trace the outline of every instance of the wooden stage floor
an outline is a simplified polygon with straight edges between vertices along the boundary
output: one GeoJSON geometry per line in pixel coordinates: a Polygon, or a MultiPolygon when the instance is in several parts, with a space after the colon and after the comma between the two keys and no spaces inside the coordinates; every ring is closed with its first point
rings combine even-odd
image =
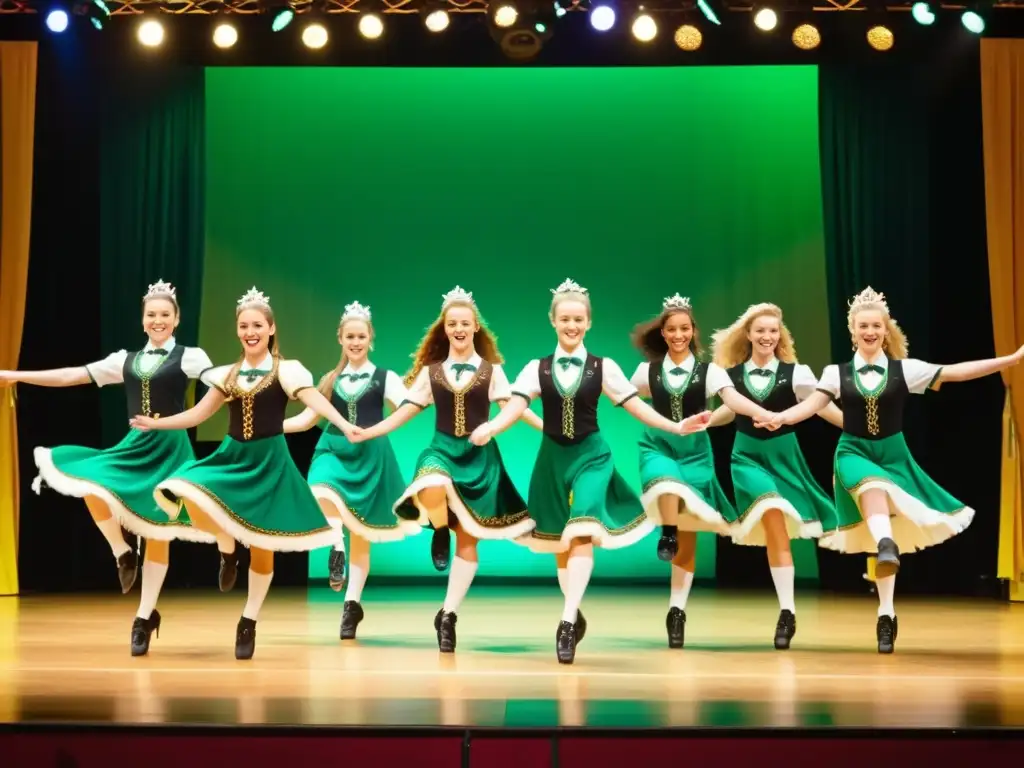
{"type": "Polygon", "coordinates": [[[901,631],[894,656],[878,656],[874,641],[875,604],[872,598],[798,595],[798,630],[792,651],[778,653],[770,646],[778,608],[770,592],[749,595],[697,590],[688,607],[687,646],[682,652],[667,649],[664,629],[667,595],[660,590],[592,589],[583,605],[590,626],[572,667],[557,665],[553,640],[562,605],[556,589],[477,587],[459,613],[457,654],[438,654],[432,624],[444,587],[368,589],[359,641],[337,640],[341,597],[325,588],[298,591],[272,590],[259,623],[256,658],[244,663],[233,658],[234,627],[244,603],[244,593],[168,592],[161,601],[162,633],[144,659],[129,655],[129,633],[138,595],[0,598],[0,722],[421,726],[654,728],[691,726],[937,728],[1024,727],[1024,607],[985,600],[945,601],[897,600],[901,631]]]}

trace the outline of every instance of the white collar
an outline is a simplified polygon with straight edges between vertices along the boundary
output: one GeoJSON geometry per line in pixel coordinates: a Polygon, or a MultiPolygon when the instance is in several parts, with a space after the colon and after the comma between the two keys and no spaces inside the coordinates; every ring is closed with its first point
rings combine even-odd
{"type": "Polygon", "coordinates": [[[240,371],[255,370],[270,370],[273,366],[273,356],[268,352],[258,366],[254,367],[249,364],[247,359],[243,359],[240,371]]]}
{"type": "MultiPolygon", "coordinates": [[[[678,367],[682,368],[684,372],[689,372],[693,370],[695,363],[695,357],[691,352],[687,357],[678,367]]],[[[667,373],[677,365],[675,364],[667,353],[663,359],[662,369],[667,373]]]]}
{"type": "MultiPolygon", "coordinates": [[[[176,346],[175,338],[172,336],[159,348],[164,350],[169,354],[176,346]]],[[[147,352],[158,348],[149,341],[146,342],[148,343],[144,346],[143,351],[147,352]]]]}
{"type": "MultiPolygon", "coordinates": [[[[478,353],[474,352],[472,356],[464,362],[474,366],[475,369],[479,369],[482,362],[482,359],[478,353]]],[[[444,363],[444,368],[451,369],[458,361],[454,360],[450,355],[444,363]]]]}
{"type": "MultiPolygon", "coordinates": [[[[764,366],[764,370],[768,370],[774,373],[778,368],[779,362],[778,358],[773,356],[773,358],[764,366]]],[[[751,357],[743,364],[746,371],[750,371],[759,368],[759,366],[755,365],[751,357]]]]}
{"type": "Polygon", "coordinates": [[[575,357],[585,362],[587,358],[587,351],[583,343],[580,343],[572,353],[566,351],[559,343],[556,347],[553,360],[557,361],[559,357],[575,357]]]}
{"type": "Polygon", "coordinates": [[[350,363],[346,363],[346,365],[342,372],[345,373],[359,373],[366,372],[371,374],[375,371],[376,367],[367,357],[359,367],[353,367],[350,363]]]}
{"type": "MultiPolygon", "coordinates": [[[[861,355],[859,351],[855,353],[853,360],[854,370],[857,371],[868,363],[866,361],[861,355]]],[[[884,370],[887,370],[888,364],[888,359],[883,351],[872,364],[880,367],[884,370]]]]}

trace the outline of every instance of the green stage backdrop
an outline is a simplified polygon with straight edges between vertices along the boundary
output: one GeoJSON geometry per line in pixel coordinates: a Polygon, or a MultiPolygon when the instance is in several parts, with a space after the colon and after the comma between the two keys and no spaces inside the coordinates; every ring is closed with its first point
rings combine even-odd
{"type": "MultiPolygon", "coordinates": [[[[594,353],[613,357],[629,376],[641,360],[628,341],[631,327],[659,312],[662,298],[677,291],[692,298],[705,338],[757,300],[782,304],[803,360],[818,370],[828,361],[829,342],[818,153],[817,76],[815,67],[680,68],[578,69],[219,68],[207,70],[207,238],[200,341],[216,363],[231,362],[240,354],[232,323],[235,300],[254,283],[272,298],[285,355],[299,359],[318,376],[337,361],[336,325],[344,304],[356,299],[372,307],[377,334],[374,362],[404,373],[424,329],[438,314],[442,294],[457,284],[473,292],[486,319],[498,336],[511,380],[530,358],[552,353],[556,341],[547,318],[551,289],[570,276],[591,290],[595,323],[585,342],[594,353]]],[[[552,561],[502,541],[481,545],[481,575],[550,576],[552,561]]],[[[638,486],[637,440],[642,427],[627,414],[605,402],[599,417],[623,475],[638,486]]],[[[433,575],[426,533],[401,543],[374,548],[375,575],[433,575]]],[[[625,551],[598,553],[597,576],[663,577],[668,567],[655,558],[653,537],[625,551]]],[[[540,435],[521,423],[498,439],[511,475],[524,496],[540,435]]],[[[433,411],[427,411],[391,437],[407,477],[432,431],[433,411]]],[[[714,540],[707,537],[699,547],[698,576],[714,576],[714,540]]],[[[800,543],[798,574],[817,576],[812,542],[800,543]]],[[[227,423],[224,412],[199,430],[201,439],[220,439],[227,423]]],[[[311,556],[311,577],[326,576],[326,553],[311,556]]]]}

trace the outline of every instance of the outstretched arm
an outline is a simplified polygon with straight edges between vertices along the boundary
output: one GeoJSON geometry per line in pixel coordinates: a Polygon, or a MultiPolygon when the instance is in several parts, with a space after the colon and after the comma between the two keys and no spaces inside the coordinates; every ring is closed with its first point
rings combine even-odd
{"type": "Polygon", "coordinates": [[[678,422],[674,422],[658,413],[655,409],[637,397],[632,397],[621,404],[624,409],[647,426],[676,434],[688,434],[706,429],[711,416],[710,412],[706,411],[678,422]]]}
{"type": "Polygon", "coordinates": [[[90,383],[91,378],[85,366],[81,366],[40,371],[0,371],[0,386],[4,386],[19,383],[48,387],[66,387],[82,385],[90,383]]]}
{"type": "Polygon", "coordinates": [[[818,416],[839,429],[843,428],[843,412],[838,408],[834,402],[829,402],[824,409],[817,412],[818,416]]]}
{"type": "Polygon", "coordinates": [[[798,423],[819,412],[832,402],[830,397],[827,393],[817,390],[800,403],[775,416],[766,422],[755,421],[755,426],[761,427],[769,425],[776,426],[789,425],[798,423]]]}
{"type": "Polygon", "coordinates": [[[348,437],[352,437],[359,429],[346,420],[341,415],[320,391],[313,387],[308,387],[299,390],[295,393],[295,397],[320,416],[328,420],[348,437]]]}
{"type": "Polygon", "coordinates": [[[731,386],[720,389],[717,393],[724,405],[736,414],[747,416],[757,421],[769,421],[774,414],[759,406],[743,395],[736,391],[735,387],[731,386]]]}
{"type": "Polygon", "coordinates": [[[139,415],[130,420],[130,425],[134,428],[142,431],[155,430],[184,430],[192,428],[207,420],[217,412],[226,400],[225,396],[217,389],[211,387],[201,401],[192,408],[178,414],[167,417],[152,417],[139,415]]]}
{"type": "Polygon", "coordinates": [[[1013,354],[992,359],[963,362],[942,367],[931,387],[937,389],[942,383],[967,381],[983,377],[1003,370],[1019,363],[1024,357],[1024,345],[1013,354]]]}
{"type": "Polygon", "coordinates": [[[283,431],[287,434],[307,431],[317,424],[320,418],[317,412],[311,408],[308,407],[299,414],[287,419],[283,422],[283,431]]]}
{"type": "Polygon", "coordinates": [[[470,436],[470,440],[476,445],[484,445],[491,439],[507,429],[522,417],[529,407],[529,400],[520,394],[509,399],[495,418],[477,427],[470,436]]]}
{"type": "Polygon", "coordinates": [[[356,441],[362,441],[381,437],[386,435],[403,425],[424,409],[420,405],[410,402],[405,402],[382,421],[370,427],[361,429],[356,441]]]}
{"type": "MultiPolygon", "coordinates": [[[[520,416],[520,420],[539,431],[543,431],[543,422],[541,418],[528,407],[527,407],[520,416]]],[[[496,402],[503,409],[512,400],[510,399],[503,399],[496,402]]]]}
{"type": "Polygon", "coordinates": [[[709,428],[721,426],[733,422],[735,418],[735,413],[724,404],[712,412],[711,418],[708,423],[709,428]]]}

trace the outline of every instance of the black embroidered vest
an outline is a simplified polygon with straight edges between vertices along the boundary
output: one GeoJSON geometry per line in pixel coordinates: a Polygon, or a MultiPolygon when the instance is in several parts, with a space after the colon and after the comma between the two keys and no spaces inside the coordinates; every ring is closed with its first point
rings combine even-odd
{"type": "Polygon", "coordinates": [[[680,422],[685,418],[704,411],[707,403],[706,392],[706,384],[708,364],[695,361],[693,371],[685,389],[680,395],[671,394],[666,387],[664,380],[663,361],[659,360],[649,363],[648,384],[652,399],[652,406],[661,415],[675,422],[680,422]]]}
{"type": "Polygon", "coordinates": [[[455,391],[446,378],[442,362],[429,366],[428,372],[432,395],[436,412],[435,427],[437,431],[457,437],[467,437],[479,426],[488,420],[491,406],[489,392],[493,368],[490,362],[482,359],[479,368],[475,373],[472,382],[462,391],[455,391]]]}
{"type": "MultiPolygon", "coordinates": [[[[797,399],[793,389],[793,376],[795,363],[786,363],[779,361],[773,387],[761,400],[746,386],[744,372],[745,362],[731,368],[727,372],[738,393],[769,411],[780,413],[797,404],[797,399]]],[[[794,425],[784,425],[774,431],[755,427],[751,418],[737,413],[735,419],[736,428],[740,433],[758,439],[771,439],[795,432],[794,425]]]]}
{"type": "Polygon", "coordinates": [[[163,362],[153,371],[147,374],[139,374],[135,372],[135,359],[149,357],[142,351],[128,353],[122,368],[129,418],[139,415],[168,417],[185,411],[185,398],[190,379],[183,371],[181,365],[185,347],[177,344],[166,356],[161,358],[163,362]]]}
{"type": "MultiPolygon", "coordinates": [[[[336,381],[331,393],[330,402],[346,420],[359,427],[370,427],[383,420],[384,408],[384,396],[387,371],[381,368],[376,368],[371,376],[368,384],[357,399],[349,400],[341,391],[341,381],[340,376],[336,381]]],[[[324,428],[337,430],[332,424],[324,428]]]]}
{"type": "Polygon", "coordinates": [[[228,394],[233,398],[228,402],[229,414],[228,435],[234,439],[242,442],[268,438],[283,434],[283,424],[289,399],[276,375],[269,374],[247,393],[236,387],[228,394]]]}
{"type": "Polygon", "coordinates": [[[543,434],[560,444],[570,445],[581,441],[598,430],[597,410],[602,391],[603,371],[603,359],[589,354],[584,362],[580,384],[573,397],[564,397],[556,384],[552,368],[554,355],[540,359],[538,369],[543,415],[543,434]]]}
{"type": "Polygon", "coordinates": [[[852,361],[839,365],[841,407],[843,414],[843,431],[854,436],[867,439],[882,439],[900,433],[902,428],[904,406],[910,394],[903,373],[902,360],[889,360],[885,386],[877,395],[867,396],[861,392],[855,379],[855,370],[852,361]]]}

